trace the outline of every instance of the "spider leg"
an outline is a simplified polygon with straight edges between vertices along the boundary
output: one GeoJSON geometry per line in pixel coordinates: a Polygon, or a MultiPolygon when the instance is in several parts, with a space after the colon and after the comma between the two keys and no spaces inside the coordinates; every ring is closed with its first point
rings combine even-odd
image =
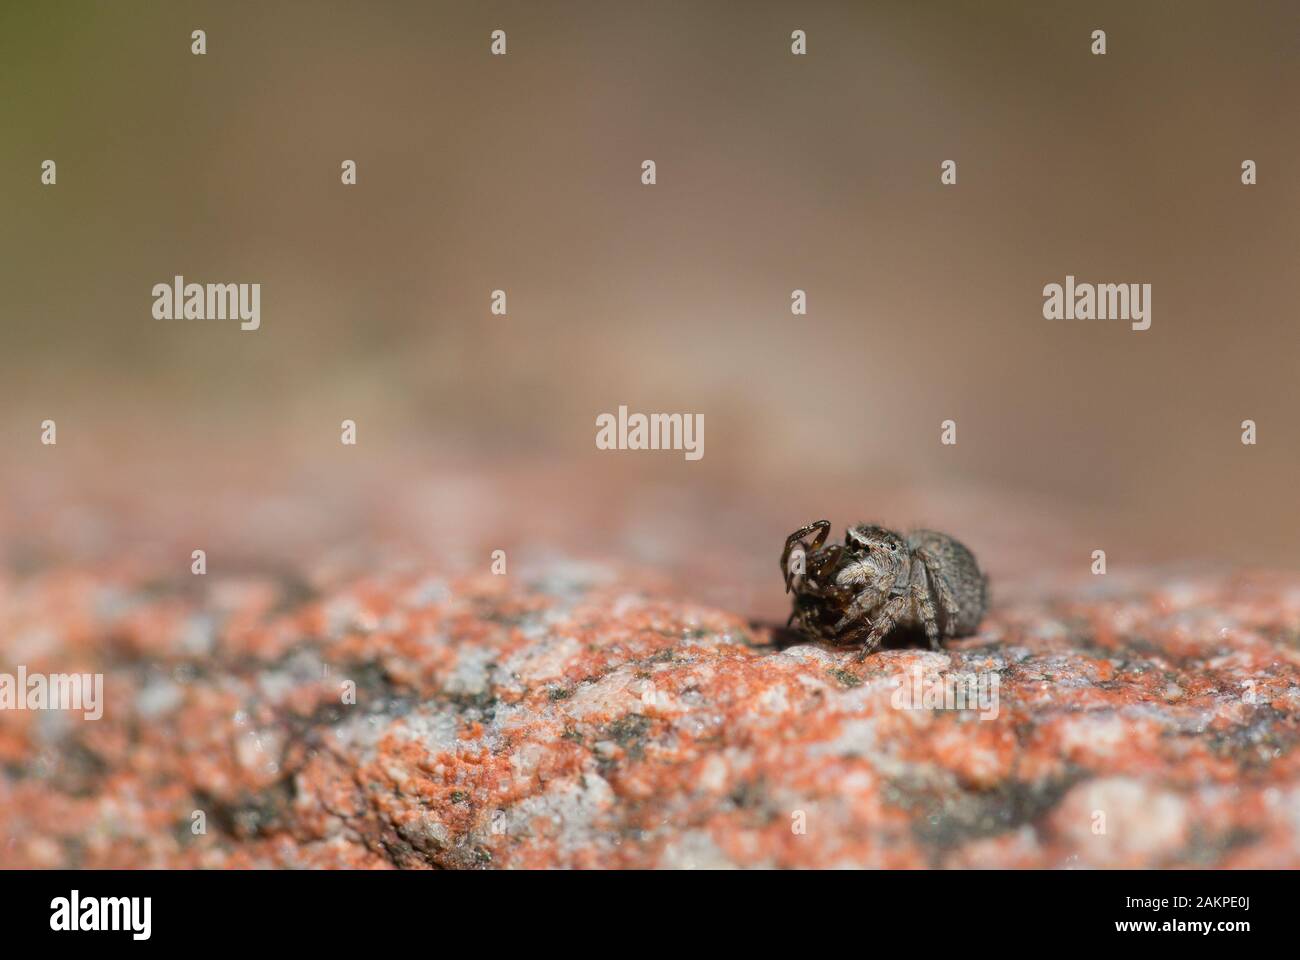
{"type": "Polygon", "coordinates": [[[841,618],[834,626],[833,630],[837,635],[855,622],[865,619],[868,612],[878,607],[882,610],[896,601],[892,600],[881,606],[881,596],[872,590],[864,589],[855,596],[845,609],[841,618]]]}
{"type": "Polygon", "coordinates": [[[936,614],[936,610],[929,586],[927,571],[923,563],[917,560],[914,567],[910,591],[912,604],[923,624],[928,641],[932,650],[941,650],[940,632],[936,614]]]}
{"type": "MultiPolygon", "coordinates": [[[[905,595],[892,599],[882,606],[870,629],[862,648],[854,659],[860,662],[877,649],[885,636],[895,625],[905,611],[908,599],[905,595]]],[[[856,639],[861,634],[861,630],[855,630],[849,635],[856,639]]]]}
{"type": "Polygon", "coordinates": [[[956,598],[946,578],[940,573],[938,560],[928,548],[920,547],[915,550],[915,555],[922,563],[945,611],[944,635],[948,637],[955,636],[959,610],[956,598]]]}
{"type": "Polygon", "coordinates": [[[863,660],[879,646],[882,638],[876,637],[873,642],[871,637],[872,629],[871,624],[864,624],[849,632],[846,636],[839,638],[837,642],[842,641],[845,645],[863,644],[854,659],[859,662],[863,660]]]}
{"type": "Polygon", "coordinates": [[[827,520],[820,520],[797,530],[788,537],[781,557],[780,564],[785,577],[786,587],[786,592],[790,592],[794,575],[789,566],[789,557],[796,543],[801,543],[810,534],[817,530],[817,534],[810,548],[805,545],[805,554],[819,550],[824,544],[829,534],[831,523],[827,520]]]}

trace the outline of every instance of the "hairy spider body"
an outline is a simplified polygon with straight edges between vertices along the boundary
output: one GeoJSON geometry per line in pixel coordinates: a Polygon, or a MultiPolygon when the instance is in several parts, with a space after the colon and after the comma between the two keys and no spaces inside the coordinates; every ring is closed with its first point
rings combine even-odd
{"type": "Polygon", "coordinates": [[[974,634],[988,606],[988,584],[969,549],[952,537],[935,531],[919,530],[905,536],[875,524],[859,524],[847,529],[844,544],[826,545],[831,523],[822,519],[797,530],[788,537],[780,560],[788,591],[794,594],[790,622],[812,638],[847,644],[862,643],[859,660],[875,650],[888,633],[898,627],[923,627],[932,649],[940,649],[940,640],[974,634]]]}

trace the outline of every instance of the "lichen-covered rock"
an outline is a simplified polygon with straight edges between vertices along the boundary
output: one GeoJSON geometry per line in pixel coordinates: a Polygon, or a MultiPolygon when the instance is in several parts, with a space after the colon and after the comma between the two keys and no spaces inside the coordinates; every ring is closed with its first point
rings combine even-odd
{"type": "Polygon", "coordinates": [[[96,722],[58,712],[0,711],[0,866],[568,867],[1126,867],[1300,866],[1300,577],[1267,574],[1094,581],[1040,601],[1016,600],[993,609],[978,635],[941,652],[895,645],[863,661],[721,610],[692,605],[642,573],[552,562],[544,575],[446,579],[420,571],[346,584],[313,595],[298,583],[225,581],[199,599],[180,591],[59,572],[0,583],[0,622],[9,658],[34,670],[101,670],[105,675],[105,716],[96,722]]]}

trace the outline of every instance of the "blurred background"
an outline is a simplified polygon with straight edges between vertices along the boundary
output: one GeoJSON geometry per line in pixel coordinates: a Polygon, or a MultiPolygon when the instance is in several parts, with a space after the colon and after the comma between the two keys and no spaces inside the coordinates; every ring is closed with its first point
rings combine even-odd
{"type": "Polygon", "coordinates": [[[938,526],[966,541],[989,567],[1001,596],[1061,571],[1086,576],[1093,549],[1106,549],[1112,574],[1151,564],[1297,567],[1297,301],[1300,8],[1291,3],[287,3],[75,3],[0,5],[0,444],[0,562],[19,575],[59,564],[188,577],[191,548],[206,547],[211,570],[358,568],[408,561],[486,569],[493,548],[542,566],[554,555],[606,556],[667,571],[700,597],[762,617],[784,615],[777,560],[786,533],[815,518],[938,526]],[[261,330],[247,334],[233,321],[154,320],[151,287],[178,274],[197,282],[261,282],[261,330]],[[1136,334],[1125,321],[1045,321],[1041,288],[1070,274],[1085,282],[1152,283],[1152,329],[1136,334]],[[596,450],[595,417],[618,409],[704,414],[705,456],[596,450]],[[489,56],[489,33],[507,31],[508,56],[489,56]],[[790,315],[792,289],[808,291],[808,316],[790,315]],[[339,444],[341,420],[357,421],[358,446],[339,444]],[[807,31],[808,56],[790,55],[791,30],[807,31]],[[958,186],[940,185],[940,163],[958,161],[958,186]],[[495,288],[508,292],[508,317],[488,312],[495,288]],[[40,445],[40,422],[57,421],[58,446],[40,445]],[[1089,53],[1091,30],[1107,30],[1107,56],[1089,53]],[[958,422],[958,444],[940,445],[940,421],[958,422]],[[1240,444],[1241,420],[1257,421],[1259,444],[1240,444]],[[207,31],[207,55],[190,55],[192,30],[207,31]],[[57,161],[57,186],[40,185],[43,160],[57,161]],[[340,184],[340,163],[357,162],[358,185],[340,184]],[[1245,159],[1258,163],[1258,186],[1240,184],[1245,159]],[[657,162],[658,184],[640,185],[644,159],[657,162]]]}

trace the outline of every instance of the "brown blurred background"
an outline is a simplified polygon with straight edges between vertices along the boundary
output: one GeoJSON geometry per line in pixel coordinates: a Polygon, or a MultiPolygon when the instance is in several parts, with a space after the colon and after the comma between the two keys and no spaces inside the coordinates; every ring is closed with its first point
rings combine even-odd
{"type": "Polygon", "coordinates": [[[1294,3],[284,3],[9,3],[0,8],[0,190],[0,439],[3,443],[3,559],[19,571],[52,562],[139,562],[186,571],[190,545],[218,545],[228,564],[308,563],[333,550],[361,560],[440,549],[453,561],[484,566],[493,545],[535,556],[588,551],[708,577],[731,564],[750,593],[701,588],[706,597],[772,614],[782,606],[775,560],[786,532],[814,518],[940,525],[968,541],[1004,583],[1051,568],[1086,573],[1092,549],[1106,548],[1112,572],[1147,563],[1300,565],[1294,492],[1300,469],[1296,375],[1300,10],[1294,3]],[[244,334],[236,322],[153,320],[151,287],[179,273],[196,282],[261,282],[262,329],[244,334]],[[1083,281],[1152,283],[1153,326],[1137,334],[1123,321],[1044,321],[1041,288],[1069,273],[1083,281]],[[597,451],[594,418],[623,404],[635,411],[704,413],[706,456],[597,451]],[[808,290],[809,316],[790,316],[791,289],[808,290]],[[339,445],[341,419],[358,421],[358,447],[339,445]],[[489,33],[507,30],[509,55],[489,56],[489,33]],[[39,445],[42,419],[58,421],[58,447],[39,445]],[[507,290],[509,316],[488,313],[492,289],[507,290]],[[940,421],[958,421],[958,445],[939,445],[940,421]],[[790,55],[794,28],[808,31],[809,55],[790,55]],[[39,184],[44,159],[58,161],[58,186],[39,184]],[[939,184],[944,159],[958,161],[958,186],[939,184]],[[1108,55],[1091,56],[1089,34],[1107,30],[1108,55]],[[1242,446],[1239,423],[1257,421],[1259,445],[1242,446]],[[639,184],[642,160],[657,161],[658,185],[639,184]],[[207,56],[190,55],[190,32],[207,31],[207,56]],[[358,185],[339,184],[344,159],[358,162],[358,185]],[[1258,162],[1259,185],[1240,184],[1244,159],[1258,162]]]}

